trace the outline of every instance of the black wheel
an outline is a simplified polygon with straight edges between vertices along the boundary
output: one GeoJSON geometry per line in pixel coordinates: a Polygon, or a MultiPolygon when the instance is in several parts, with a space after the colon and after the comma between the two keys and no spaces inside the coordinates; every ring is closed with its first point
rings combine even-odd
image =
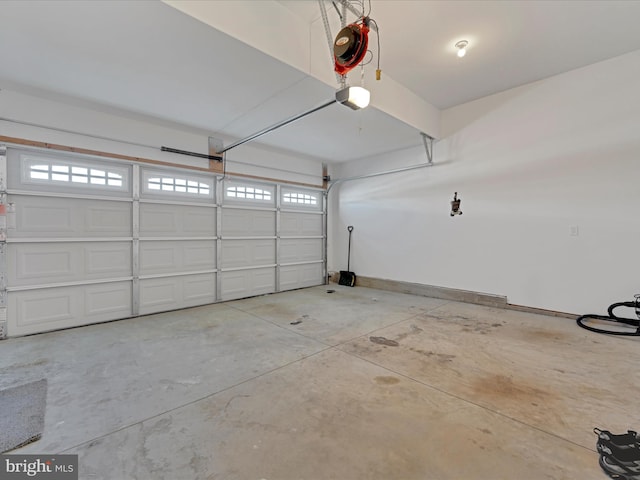
{"type": "Polygon", "coordinates": [[[606,456],[601,455],[599,460],[599,464],[602,469],[610,478],[618,480],[632,480],[640,478],[640,476],[633,475],[629,475],[625,473],[616,473],[615,470],[619,471],[624,469],[615,463],[611,463],[608,461],[606,456]]]}

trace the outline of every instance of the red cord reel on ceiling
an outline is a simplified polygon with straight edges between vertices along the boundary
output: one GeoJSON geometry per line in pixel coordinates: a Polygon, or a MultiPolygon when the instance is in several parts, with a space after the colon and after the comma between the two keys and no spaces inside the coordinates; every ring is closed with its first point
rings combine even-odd
{"type": "Polygon", "coordinates": [[[364,16],[361,23],[355,23],[345,26],[338,34],[334,42],[334,53],[335,65],[334,69],[337,74],[344,75],[357,66],[363,60],[368,48],[369,18],[364,16]]]}

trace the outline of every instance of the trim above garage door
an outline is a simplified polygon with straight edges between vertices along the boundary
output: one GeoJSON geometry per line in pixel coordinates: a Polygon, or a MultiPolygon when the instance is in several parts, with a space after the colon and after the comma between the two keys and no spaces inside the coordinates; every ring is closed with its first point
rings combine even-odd
{"type": "Polygon", "coordinates": [[[220,162],[214,161],[210,161],[209,168],[189,166],[168,162],[151,159],[101,151],[51,143],[14,137],[4,136],[0,135],[0,142],[20,146],[27,146],[57,151],[74,153],[82,155],[87,155],[112,159],[122,160],[171,167],[186,168],[192,170],[217,173],[223,173],[223,168],[220,162]]]}
{"type": "Polygon", "coordinates": [[[0,135],[0,142],[11,145],[66,152],[99,157],[110,159],[123,160],[143,164],[147,164],[191,170],[210,173],[223,174],[225,178],[234,177],[252,179],[263,181],[281,183],[306,187],[326,189],[325,183],[319,184],[292,181],[269,177],[259,176],[235,172],[225,171],[224,162],[210,160],[208,168],[186,165],[146,158],[125,155],[102,151],[87,149],[52,143],[15,137],[4,136],[0,135]]]}

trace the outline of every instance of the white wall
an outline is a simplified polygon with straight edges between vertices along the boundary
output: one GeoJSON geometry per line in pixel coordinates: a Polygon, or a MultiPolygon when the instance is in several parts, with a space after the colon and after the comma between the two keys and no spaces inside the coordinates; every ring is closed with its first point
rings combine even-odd
{"type": "MultiPolygon", "coordinates": [[[[26,92],[3,88],[0,92],[0,135],[108,152],[185,165],[208,167],[209,160],[159,151],[161,146],[208,154],[208,135],[219,137],[215,133],[199,130],[101,106],[36,90],[26,92]],[[115,139],[119,141],[110,141],[103,138],[115,139]]],[[[318,185],[322,185],[322,163],[315,159],[280,151],[254,143],[228,151],[228,171],[318,185]]],[[[221,138],[225,144],[231,143],[231,139],[221,138]]]]}
{"type": "MultiPolygon", "coordinates": [[[[443,139],[435,143],[435,167],[340,184],[331,191],[330,271],[346,268],[346,225],[354,225],[351,269],[359,275],[505,295],[510,303],[572,313],[603,312],[612,301],[629,301],[640,289],[640,91],[636,82],[640,75],[640,52],[635,52],[470,103],[443,112],[443,139]],[[462,199],[463,216],[449,217],[449,208],[455,190],[462,199]],[[578,226],[578,236],[570,236],[571,226],[578,226]]],[[[427,161],[424,149],[410,149],[380,158],[370,158],[332,172],[333,178],[383,170],[427,161]]]]}

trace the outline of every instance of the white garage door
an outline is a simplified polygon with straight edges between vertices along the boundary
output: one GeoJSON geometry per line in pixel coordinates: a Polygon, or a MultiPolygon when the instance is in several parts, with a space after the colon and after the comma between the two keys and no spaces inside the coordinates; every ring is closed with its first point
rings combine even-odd
{"type": "Polygon", "coordinates": [[[281,186],[280,191],[279,252],[279,284],[280,290],[286,290],[322,284],[324,279],[324,217],[323,196],[321,191],[300,189],[287,186],[281,186]]]}
{"type": "Polygon", "coordinates": [[[235,181],[225,181],[222,202],[221,243],[221,299],[226,300],[316,285],[324,283],[324,237],[323,196],[320,190],[286,187],[279,185],[235,181]]]}
{"type": "Polygon", "coordinates": [[[224,184],[221,225],[221,299],[226,300],[263,294],[277,291],[276,272],[276,185],[237,182],[226,180],[224,184]]]}
{"type": "Polygon", "coordinates": [[[141,188],[138,212],[139,224],[138,268],[139,272],[139,315],[216,302],[216,254],[217,232],[216,224],[217,210],[215,195],[215,177],[200,176],[188,171],[149,169],[143,166],[141,176],[141,188]]]}
{"type": "Polygon", "coordinates": [[[100,163],[92,160],[10,149],[7,156],[6,243],[7,328],[9,336],[20,335],[127,317],[133,314],[132,284],[133,280],[132,265],[132,165],[100,163]]]}
{"type": "Polygon", "coordinates": [[[1,278],[0,334],[15,336],[123,318],[320,284],[325,283],[323,191],[274,184],[225,179],[184,169],[165,169],[45,151],[10,148],[0,158],[6,171],[3,198],[5,216],[0,213],[0,242],[3,254],[0,263],[4,273],[1,278]]]}

